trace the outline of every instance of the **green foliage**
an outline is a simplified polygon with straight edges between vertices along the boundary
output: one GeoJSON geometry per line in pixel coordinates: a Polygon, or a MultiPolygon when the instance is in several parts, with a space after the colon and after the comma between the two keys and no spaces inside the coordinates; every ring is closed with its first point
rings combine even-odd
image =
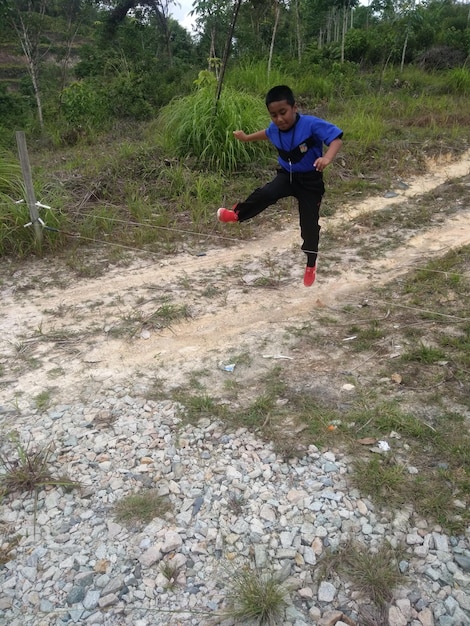
{"type": "Polygon", "coordinates": [[[35,492],[37,497],[38,488],[48,485],[57,485],[72,488],[79,487],[78,483],[72,481],[65,477],[53,478],[50,470],[49,463],[51,452],[51,448],[33,450],[28,446],[23,445],[19,439],[17,433],[11,433],[8,439],[14,448],[0,454],[0,494],[9,494],[17,492],[35,492]]]}
{"type": "Polygon", "coordinates": [[[99,91],[89,82],[83,81],[73,83],[62,92],[62,106],[61,111],[66,124],[66,136],[73,144],[73,139],[77,139],[84,136],[91,135],[96,129],[103,130],[106,126],[106,122],[108,115],[107,107],[99,91]]]}
{"type": "Polygon", "coordinates": [[[348,578],[360,594],[364,597],[371,600],[376,605],[380,607],[387,605],[392,600],[394,589],[403,581],[403,577],[398,568],[398,561],[400,557],[400,551],[395,549],[385,541],[372,550],[369,546],[358,543],[349,542],[342,546],[335,552],[327,553],[323,559],[323,567],[331,571],[335,571],[338,575],[348,578]]]}
{"type": "Polygon", "coordinates": [[[470,71],[465,68],[457,68],[450,71],[447,75],[447,87],[449,92],[458,94],[463,95],[470,95],[470,71]]]}
{"type": "Polygon", "coordinates": [[[117,502],[114,511],[116,520],[121,523],[127,526],[133,526],[151,522],[155,517],[164,517],[166,513],[171,510],[171,505],[168,499],[161,496],[154,490],[144,490],[138,493],[127,495],[117,502]]]}
{"type": "Polygon", "coordinates": [[[14,143],[14,130],[20,130],[25,128],[29,122],[30,114],[27,100],[16,93],[7,92],[6,87],[0,83],[0,146],[8,146],[14,143]]]}
{"type": "MultiPolygon", "coordinates": [[[[24,227],[30,220],[28,207],[24,200],[26,196],[19,162],[7,151],[0,152],[0,256],[11,254],[22,256],[36,250],[33,229],[24,227]],[[24,202],[18,203],[21,199],[24,202]]],[[[62,215],[49,209],[41,209],[41,217],[48,226],[58,228],[63,220],[62,215]]],[[[58,239],[57,234],[50,232],[45,240],[45,249],[53,247],[58,239]]]]}
{"type": "Polygon", "coordinates": [[[241,569],[237,569],[231,576],[231,586],[228,593],[228,607],[224,612],[226,616],[235,619],[237,624],[247,620],[256,620],[257,624],[261,625],[265,624],[269,625],[280,624],[286,604],[287,591],[273,574],[256,570],[247,566],[241,569]]]}
{"type": "Polygon", "coordinates": [[[256,94],[263,98],[269,89],[276,84],[284,84],[290,82],[289,73],[277,68],[272,68],[270,73],[268,74],[266,59],[256,61],[243,61],[239,64],[232,66],[227,74],[225,84],[235,90],[239,90],[246,91],[251,94],[256,94]]]}
{"type": "Polygon", "coordinates": [[[216,106],[213,88],[204,86],[189,96],[174,100],[161,111],[158,121],[162,132],[164,147],[181,157],[196,157],[201,165],[216,170],[232,172],[239,166],[266,160],[267,150],[263,142],[241,142],[234,139],[233,130],[242,129],[249,133],[267,127],[268,117],[262,101],[246,93],[227,88],[223,90],[221,98],[216,106]]]}

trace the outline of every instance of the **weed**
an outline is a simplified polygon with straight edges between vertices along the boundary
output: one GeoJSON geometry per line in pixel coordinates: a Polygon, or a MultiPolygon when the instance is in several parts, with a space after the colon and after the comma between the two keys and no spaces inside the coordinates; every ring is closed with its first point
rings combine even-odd
{"type": "Polygon", "coordinates": [[[180,569],[176,564],[172,563],[168,560],[164,560],[160,565],[160,571],[167,581],[166,589],[172,590],[176,587],[177,583],[177,579],[180,569]]]}
{"type": "Polygon", "coordinates": [[[404,466],[397,463],[389,457],[375,456],[366,460],[362,459],[357,460],[354,464],[354,472],[351,478],[355,484],[363,493],[367,493],[376,501],[382,504],[402,505],[405,500],[404,493],[408,485],[406,470],[404,466]]]}
{"type": "Polygon", "coordinates": [[[186,420],[190,422],[198,421],[201,417],[208,417],[215,418],[224,415],[226,411],[224,405],[219,404],[214,398],[205,393],[198,395],[193,395],[182,389],[180,389],[174,393],[174,399],[184,407],[183,414],[186,420]]]}
{"type": "Polygon", "coordinates": [[[403,549],[394,549],[388,542],[384,541],[379,546],[373,549],[368,546],[350,541],[335,552],[325,555],[322,566],[323,571],[335,571],[338,575],[347,577],[362,596],[371,600],[377,607],[384,607],[392,600],[394,589],[403,581],[403,577],[398,568],[398,562],[403,549]]]}
{"type": "Polygon", "coordinates": [[[37,490],[41,487],[52,485],[73,488],[79,487],[79,483],[72,481],[65,476],[54,479],[48,466],[51,452],[51,448],[31,450],[20,442],[17,433],[12,433],[9,438],[13,445],[13,450],[0,454],[0,464],[2,471],[0,478],[0,490],[4,495],[16,492],[34,492],[37,499],[37,490]],[[16,458],[10,458],[14,453],[16,458]]]}
{"type": "Polygon", "coordinates": [[[224,611],[224,616],[234,619],[237,623],[241,623],[245,620],[255,620],[258,625],[273,625],[281,622],[286,604],[287,590],[272,573],[259,571],[248,566],[235,571],[231,577],[231,586],[227,594],[227,607],[224,611]]]}
{"type": "Polygon", "coordinates": [[[61,367],[57,367],[53,368],[47,372],[47,376],[52,379],[55,379],[60,378],[65,374],[65,370],[61,367]]]}
{"type": "Polygon", "coordinates": [[[38,411],[42,412],[49,408],[51,401],[51,390],[44,390],[38,394],[35,398],[35,404],[38,411]]]}
{"type": "Polygon", "coordinates": [[[443,351],[438,348],[431,346],[427,346],[420,342],[420,345],[415,348],[404,353],[401,357],[403,361],[416,361],[425,364],[430,364],[438,362],[446,359],[446,355],[443,351]]]}
{"type": "Polygon", "coordinates": [[[350,336],[355,336],[355,339],[351,341],[350,345],[354,351],[363,351],[371,349],[378,342],[385,337],[385,332],[381,329],[377,320],[373,320],[367,324],[367,328],[361,328],[356,325],[351,327],[346,333],[350,336]]]}
{"type": "Polygon", "coordinates": [[[2,544],[0,546],[0,568],[7,563],[15,558],[14,555],[14,551],[22,538],[18,535],[14,535],[2,544]]]}
{"type": "Polygon", "coordinates": [[[142,317],[142,325],[147,328],[156,329],[166,328],[171,326],[173,322],[186,318],[190,318],[190,314],[188,305],[184,304],[179,305],[170,303],[164,303],[152,313],[142,317]]]}
{"type": "Polygon", "coordinates": [[[155,517],[163,518],[171,509],[170,502],[165,498],[161,496],[154,490],[147,490],[126,496],[116,503],[114,510],[115,517],[117,521],[128,526],[140,525],[151,522],[155,517]]]}
{"type": "Polygon", "coordinates": [[[158,123],[163,130],[165,147],[181,156],[193,156],[211,169],[233,172],[237,166],[265,159],[267,151],[265,147],[248,143],[234,141],[232,134],[227,129],[243,127],[248,132],[252,132],[261,124],[266,123],[266,114],[259,99],[246,93],[226,88],[218,104],[217,116],[215,113],[215,89],[210,85],[198,89],[194,94],[173,101],[160,112],[158,123]]]}
{"type": "Polygon", "coordinates": [[[270,395],[265,394],[259,397],[252,402],[251,405],[241,411],[233,416],[233,421],[237,424],[250,428],[259,429],[266,426],[273,412],[275,405],[275,399],[270,395]]]}
{"type": "Polygon", "coordinates": [[[244,505],[246,504],[245,500],[242,494],[230,493],[228,499],[228,508],[235,514],[240,516],[243,511],[244,505]]]}
{"type": "Polygon", "coordinates": [[[213,285],[208,285],[201,293],[202,296],[206,298],[211,299],[218,296],[220,293],[220,289],[216,287],[213,285]]]}

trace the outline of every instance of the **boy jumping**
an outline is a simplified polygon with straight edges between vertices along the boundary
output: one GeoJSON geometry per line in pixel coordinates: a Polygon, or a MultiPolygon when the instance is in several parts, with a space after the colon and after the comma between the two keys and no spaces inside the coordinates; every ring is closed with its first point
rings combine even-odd
{"type": "Polygon", "coordinates": [[[301,247],[308,257],[304,277],[304,286],[311,286],[315,280],[320,227],[319,222],[319,211],[322,198],[325,191],[322,172],[334,159],[342,145],[342,130],[323,119],[308,115],[299,115],[292,90],[287,86],[282,85],[274,87],[267,93],[265,101],[272,120],[268,128],[249,134],[241,130],[234,131],[234,137],[242,142],[268,140],[279,150],[278,162],[280,166],[274,179],[262,187],[257,189],[243,202],[239,202],[231,209],[219,208],[217,214],[220,222],[242,222],[252,218],[282,198],[292,196],[298,200],[301,235],[303,242],[301,247]],[[323,156],[323,143],[329,148],[323,156]]]}

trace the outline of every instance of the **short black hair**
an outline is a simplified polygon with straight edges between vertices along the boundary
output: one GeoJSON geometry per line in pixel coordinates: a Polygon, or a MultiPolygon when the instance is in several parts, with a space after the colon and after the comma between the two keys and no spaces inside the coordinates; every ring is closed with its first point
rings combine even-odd
{"type": "Polygon", "coordinates": [[[267,94],[265,100],[266,105],[268,108],[271,103],[286,100],[289,105],[294,106],[295,104],[295,100],[293,92],[291,88],[285,85],[279,85],[270,89],[267,94]]]}

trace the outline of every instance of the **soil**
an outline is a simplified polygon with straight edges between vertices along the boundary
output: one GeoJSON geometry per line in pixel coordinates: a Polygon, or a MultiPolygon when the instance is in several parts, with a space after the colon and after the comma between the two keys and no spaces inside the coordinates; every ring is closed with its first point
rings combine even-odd
{"type": "MultiPolygon", "coordinates": [[[[213,238],[195,252],[155,259],[140,253],[109,267],[97,253],[82,249],[77,253],[96,268],[96,276],[83,278],[66,265],[64,258],[31,259],[19,263],[3,260],[0,311],[0,331],[3,339],[0,351],[0,405],[25,407],[47,389],[53,403],[60,403],[105,384],[125,385],[136,380],[166,388],[181,386],[196,374],[204,377],[204,387],[212,394],[221,393],[230,377],[256,393],[256,382],[277,362],[281,362],[293,378],[307,375],[323,378],[346,371],[341,343],[345,339],[339,334],[328,350],[302,346],[292,329],[315,323],[321,316],[350,304],[357,307],[372,287],[383,285],[434,256],[470,243],[470,208],[468,196],[460,199],[459,210],[401,235],[399,244],[367,259],[358,255],[353,243],[321,247],[316,284],[310,288],[303,287],[304,256],[299,249],[299,230],[293,213],[291,225],[279,232],[259,233],[256,239],[213,248],[213,238]],[[224,371],[224,366],[236,364],[233,372],[224,371]]],[[[455,161],[445,157],[429,164],[427,175],[406,181],[408,187],[392,198],[374,197],[345,206],[335,216],[321,219],[324,235],[344,227],[358,215],[377,212],[421,197],[452,179],[468,177],[470,170],[470,152],[455,161]]],[[[235,239],[240,225],[227,225],[226,235],[235,239]]]]}

